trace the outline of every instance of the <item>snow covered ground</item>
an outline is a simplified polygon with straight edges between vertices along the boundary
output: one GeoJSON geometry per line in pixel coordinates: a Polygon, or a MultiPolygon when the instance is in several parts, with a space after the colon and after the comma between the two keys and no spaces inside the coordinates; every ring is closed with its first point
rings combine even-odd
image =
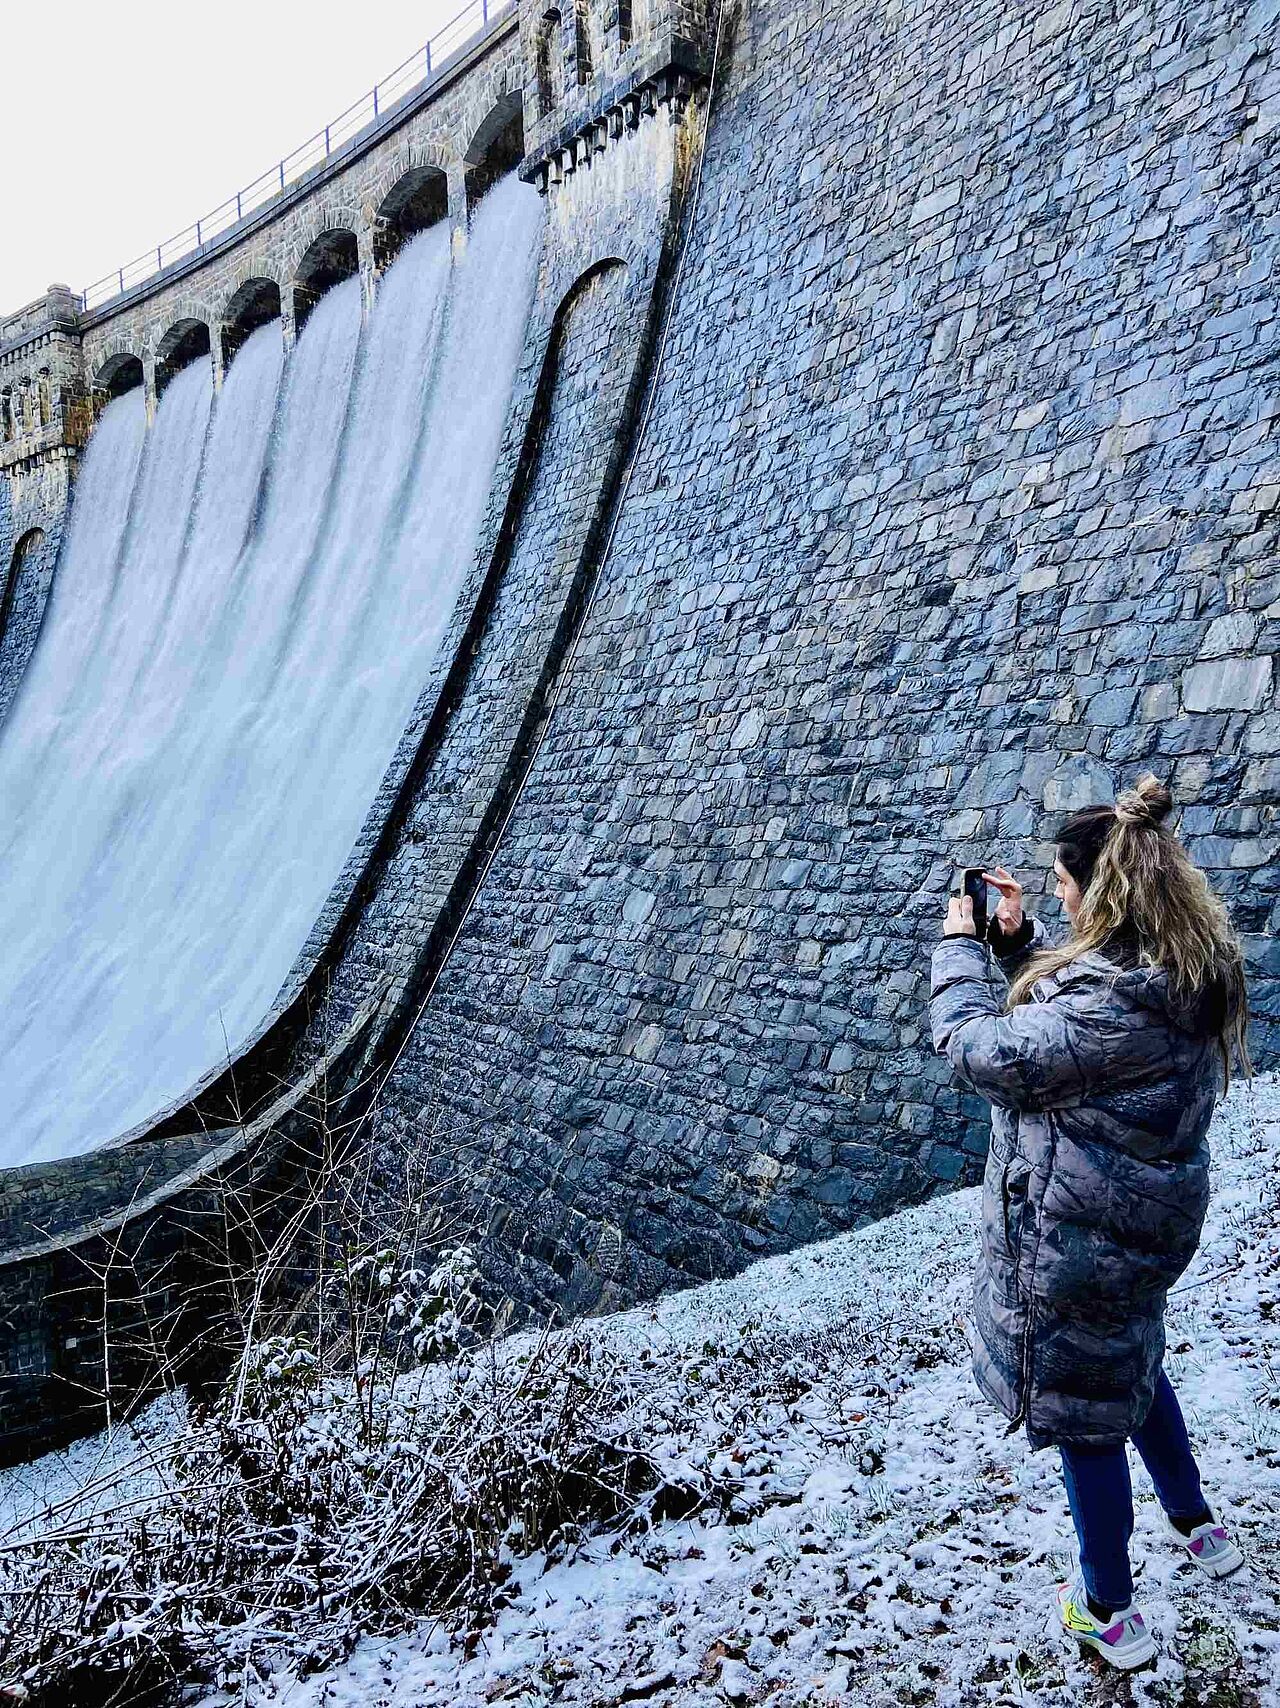
{"type": "MultiPolygon", "coordinates": [[[[1280,1708],[1280,1180],[1280,1086],[1273,1074],[1232,1090],[1214,1125],[1215,1195],[1199,1258],[1168,1303],[1168,1371],[1183,1401],[1211,1500],[1233,1525],[1250,1564],[1227,1584],[1205,1582],[1163,1531],[1147,1477],[1133,1455],[1137,1524],[1133,1546],[1137,1590],[1161,1645],[1157,1668],[1124,1679],[1078,1651],[1057,1628],[1052,1586],[1074,1565],[1074,1542],[1055,1450],[1032,1454],[973,1388],[963,1327],[977,1232],[978,1192],[957,1192],[832,1241],[594,1325],[591,1332],[628,1356],[663,1458],[713,1473],[728,1496],[696,1519],[658,1523],[643,1537],[589,1533],[566,1559],[515,1559],[518,1594],[472,1654],[465,1656],[438,1627],[359,1644],[342,1669],[299,1681],[280,1668],[268,1686],[204,1697],[205,1708],[264,1701],[302,1708],[471,1708],[489,1704],[702,1705],[767,1702],[775,1708],[840,1708],[846,1704],[1029,1705],[1128,1703],[1174,1708],[1280,1708]]],[[[65,1489],[92,1459],[84,1445],[19,1472],[0,1473],[0,1524],[65,1489]]]]}

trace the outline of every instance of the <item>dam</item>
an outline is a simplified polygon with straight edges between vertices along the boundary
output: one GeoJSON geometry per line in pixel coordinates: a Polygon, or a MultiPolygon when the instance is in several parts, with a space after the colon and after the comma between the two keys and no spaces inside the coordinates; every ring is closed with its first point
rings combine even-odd
{"type": "Polygon", "coordinates": [[[1255,1062],[1275,1066],[1280,996],[1280,725],[1273,660],[1280,647],[1280,362],[1276,338],[1280,0],[1045,4],[703,0],[473,6],[465,32],[293,175],[91,289],[58,288],[0,323],[0,784],[6,1035],[0,1044],[0,1425],[20,1443],[98,1379],[75,1280],[103,1241],[145,1253],[167,1295],[182,1293],[185,1206],[286,1132],[318,1085],[356,1110],[377,1085],[376,1144],[448,1176],[480,1228],[492,1284],[531,1312],[604,1310],[719,1274],[981,1176],[987,1117],[928,1048],[927,966],[955,866],[1002,862],[1042,889],[1060,817],[1154,769],[1175,790],[1181,837],[1227,903],[1249,951],[1255,1062]]]}

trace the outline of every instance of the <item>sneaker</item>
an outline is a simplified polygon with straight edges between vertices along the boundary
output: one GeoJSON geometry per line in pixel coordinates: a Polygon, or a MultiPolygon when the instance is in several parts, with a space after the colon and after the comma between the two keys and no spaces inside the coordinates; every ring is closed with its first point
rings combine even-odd
{"type": "Polygon", "coordinates": [[[1231,1575],[1244,1565],[1244,1556],[1224,1525],[1212,1517],[1186,1535],[1175,1526],[1166,1513],[1165,1520],[1168,1530],[1186,1550],[1193,1563],[1210,1577],[1221,1578],[1231,1575]]]}
{"type": "Polygon", "coordinates": [[[1075,1582],[1058,1585],[1057,1600],[1063,1627],[1084,1646],[1094,1649],[1111,1665],[1124,1670],[1134,1669],[1152,1659],[1156,1652],[1153,1639],[1134,1603],[1113,1613],[1105,1624],[1096,1619],[1088,1605],[1083,1577],[1078,1573],[1075,1582]]]}

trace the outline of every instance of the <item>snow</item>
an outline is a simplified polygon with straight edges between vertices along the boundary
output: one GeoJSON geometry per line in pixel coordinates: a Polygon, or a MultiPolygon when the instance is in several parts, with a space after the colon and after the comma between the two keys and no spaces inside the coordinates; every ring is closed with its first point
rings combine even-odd
{"type": "Polygon", "coordinates": [[[38,1533],[55,1510],[62,1520],[113,1511],[124,1501],[158,1486],[167,1446],[187,1421],[184,1396],[166,1393],[154,1400],[134,1418],[98,1435],[82,1438],[63,1449],[46,1454],[31,1462],[0,1470],[0,1541],[11,1541],[38,1533]]]}
{"type": "MultiPolygon", "coordinates": [[[[692,1518],[655,1519],[645,1532],[594,1529],[565,1557],[515,1559],[518,1594],[468,1653],[439,1624],[359,1644],[341,1668],[300,1680],[282,1662],[258,1694],[204,1695],[203,1708],[267,1701],[297,1708],[474,1708],[493,1703],[657,1704],[659,1708],[766,1702],[778,1708],[903,1704],[1048,1708],[1113,1700],[1169,1708],[1280,1708],[1280,1551],[1274,1538],[1280,1502],[1280,1194],[1274,1165],[1280,1138],[1280,1085],[1272,1074],[1233,1089],[1214,1122],[1214,1197],[1199,1256],[1168,1302],[1168,1371],[1182,1401],[1210,1498],[1246,1549],[1247,1568],[1227,1583],[1204,1581],[1169,1535],[1134,1455],[1136,1593],[1158,1637],[1158,1665],[1123,1682],[1059,1631],[1052,1587],[1074,1567],[1074,1543],[1056,1451],[1031,1452],[975,1390],[964,1331],[980,1207],[976,1188],[937,1198],[852,1234],[753,1266],[743,1274],[589,1325],[592,1336],[625,1357],[653,1451],[672,1467],[709,1472],[722,1497],[692,1518]]],[[[5,1480],[0,1473],[0,1511],[14,1500],[5,1480]]]]}

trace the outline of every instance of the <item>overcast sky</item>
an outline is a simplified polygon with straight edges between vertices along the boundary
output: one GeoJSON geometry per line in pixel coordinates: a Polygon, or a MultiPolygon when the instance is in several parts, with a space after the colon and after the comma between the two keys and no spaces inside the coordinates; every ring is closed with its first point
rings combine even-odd
{"type": "Polygon", "coordinates": [[[162,0],[64,0],[55,5],[39,0],[3,4],[4,120],[8,167],[0,191],[0,315],[15,311],[59,281],[79,290],[196,220],[330,121],[462,10],[466,0],[368,0],[364,5],[286,5],[277,0],[221,0],[212,8],[193,8],[162,0]]]}

